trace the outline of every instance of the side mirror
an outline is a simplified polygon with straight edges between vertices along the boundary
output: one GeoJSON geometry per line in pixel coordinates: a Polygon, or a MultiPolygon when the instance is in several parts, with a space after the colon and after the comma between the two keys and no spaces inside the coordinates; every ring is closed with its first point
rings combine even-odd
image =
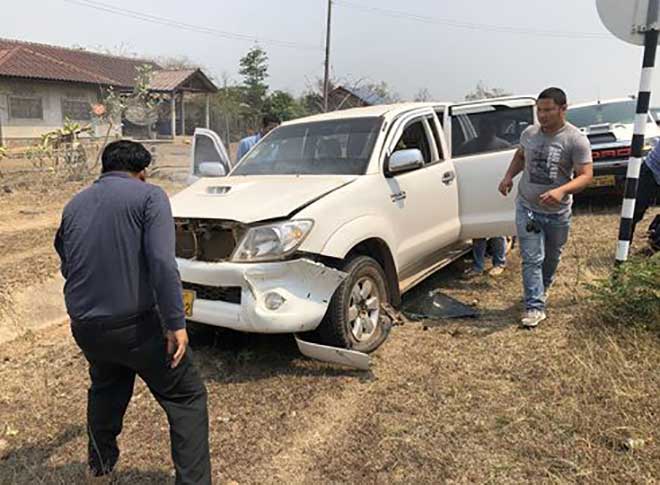
{"type": "Polygon", "coordinates": [[[226,175],[226,171],[223,165],[219,162],[201,162],[198,167],[198,172],[200,176],[205,177],[222,177],[226,175]]]}
{"type": "Polygon", "coordinates": [[[424,165],[424,159],[420,149],[403,149],[395,152],[390,156],[387,167],[388,169],[388,173],[392,175],[409,171],[420,168],[424,165]]]}

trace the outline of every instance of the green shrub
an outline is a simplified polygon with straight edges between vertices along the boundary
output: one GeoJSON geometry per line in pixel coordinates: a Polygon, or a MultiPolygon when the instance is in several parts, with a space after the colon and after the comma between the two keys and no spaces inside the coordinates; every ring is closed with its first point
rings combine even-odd
{"type": "Polygon", "coordinates": [[[607,323],[645,328],[660,331],[660,252],[651,257],[636,257],[615,268],[608,279],[599,280],[595,284],[590,285],[593,314],[597,319],[607,323]]]}

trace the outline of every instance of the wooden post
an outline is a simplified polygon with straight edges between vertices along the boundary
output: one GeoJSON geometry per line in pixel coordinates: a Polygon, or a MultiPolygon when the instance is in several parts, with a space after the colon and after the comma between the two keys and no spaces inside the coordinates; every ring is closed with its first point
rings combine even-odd
{"type": "Polygon", "coordinates": [[[206,92],[205,99],[206,103],[205,114],[205,125],[206,129],[210,129],[210,94],[206,92]]]}
{"type": "Polygon", "coordinates": [[[181,135],[184,136],[186,135],[185,126],[185,104],[184,93],[182,90],[180,99],[181,107],[181,135]]]}
{"type": "Polygon", "coordinates": [[[172,92],[171,95],[170,105],[171,111],[171,126],[172,138],[174,139],[176,135],[176,101],[175,92],[172,92]]]}

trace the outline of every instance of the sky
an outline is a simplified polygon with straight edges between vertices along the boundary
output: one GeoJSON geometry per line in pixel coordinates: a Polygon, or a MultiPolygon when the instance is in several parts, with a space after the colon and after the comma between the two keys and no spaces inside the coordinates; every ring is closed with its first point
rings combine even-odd
{"type": "MultiPolygon", "coordinates": [[[[480,82],[517,94],[536,94],[549,85],[564,87],[571,102],[626,96],[637,92],[643,49],[626,44],[610,35],[602,25],[593,0],[336,0],[332,15],[331,73],[338,80],[384,81],[404,99],[412,99],[420,89],[427,89],[436,101],[460,100],[480,82]]],[[[2,0],[2,37],[67,46],[109,49],[149,57],[186,57],[199,64],[221,85],[223,77],[240,83],[239,60],[257,41],[269,55],[269,87],[299,94],[322,77],[327,0],[2,0]],[[128,17],[84,6],[92,5],[132,11],[128,17]],[[136,14],[159,17],[158,23],[135,19],[136,14]],[[191,25],[185,29],[174,27],[171,23],[191,25]]],[[[660,74],[653,83],[655,104],[660,104],[660,74]]]]}

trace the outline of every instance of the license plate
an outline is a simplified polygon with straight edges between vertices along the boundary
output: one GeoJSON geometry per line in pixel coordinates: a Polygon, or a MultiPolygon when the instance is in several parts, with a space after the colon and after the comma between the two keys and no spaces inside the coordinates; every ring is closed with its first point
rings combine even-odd
{"type": "Polygon", "coordinates": [[[616,185],[616,179],[614,175],[607,175],[603,176],[594,176],[590,185],[592,187],[605,187],[612,186],[616,185]]]}
{"type": "Polygon", "coordinates": [[[189,290],[183,290],[183,298],[185,317],[192,317],[193,311],[193,307],[194,301],[196,297],[196,292],[189,290]]]}

